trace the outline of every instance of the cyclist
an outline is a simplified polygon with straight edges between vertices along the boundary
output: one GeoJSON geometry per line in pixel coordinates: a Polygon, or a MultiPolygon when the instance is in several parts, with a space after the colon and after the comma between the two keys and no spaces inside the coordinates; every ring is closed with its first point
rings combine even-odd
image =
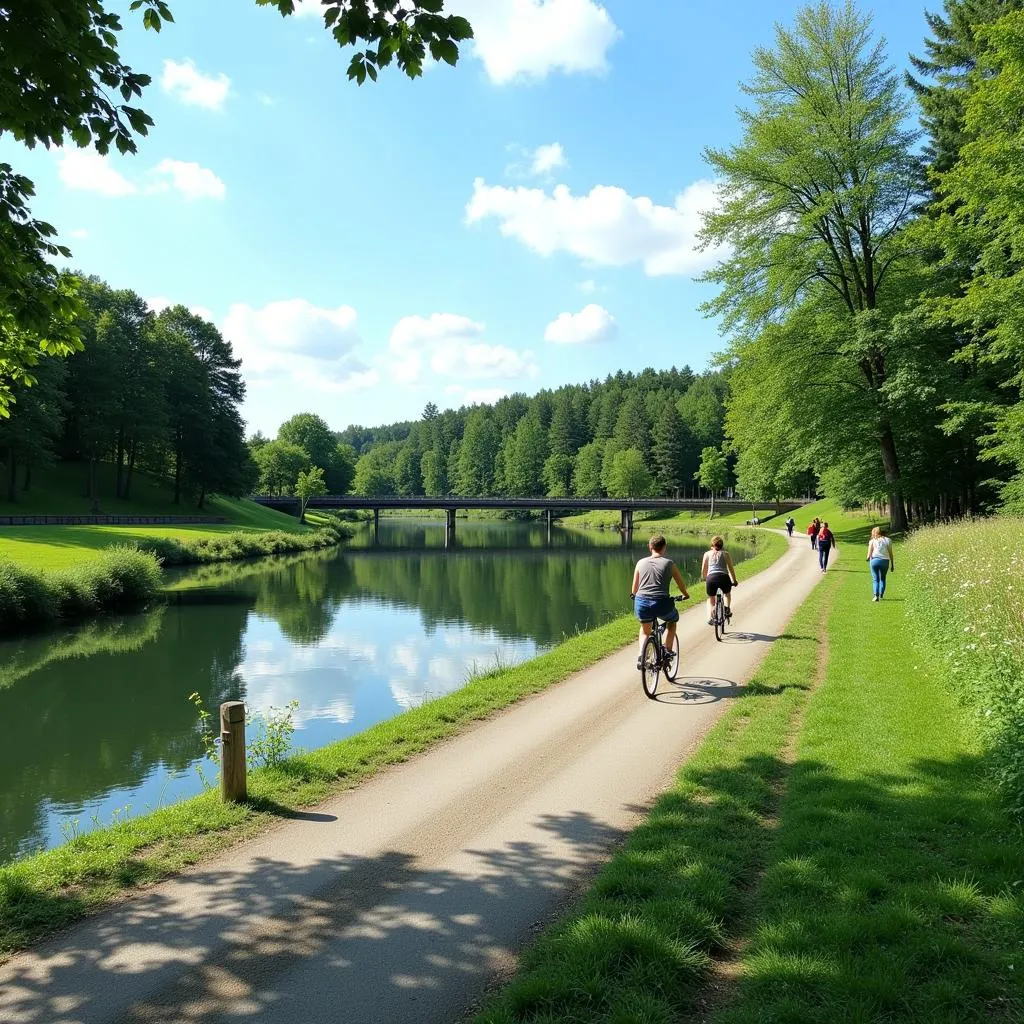
{"type": "Polygon", "coordinates": [[[669,595],[670,580],[674,580],[684,599],[689,599],[689,594],[679,569],[665,554],[667,545],[664,535],[656,534],[649,539],[649,556],[638,561],[635,566],[631,589],[636,616],[640,622],[639,644],[640,650],[636,668],[641,669],[641,659],[645,638],[650,635],[654,622],[659,618],[666,622],[664,645],[668,658],[674,657],[674,642],[679,613],[669,595]]]}
{"type": "Polygon", "coordinates": [[[724,542],[722,536],[713,536],[709,550],[703,556],[701,572],[701,578],[706,581],[706,592],[708,600],[708,625],[713,625],[714,608],[717,591],[721,589],[724,595],[726,617],[731,617],[731,588],[738,584],[733,562],[728,552],[724,550],[724,542]]]}

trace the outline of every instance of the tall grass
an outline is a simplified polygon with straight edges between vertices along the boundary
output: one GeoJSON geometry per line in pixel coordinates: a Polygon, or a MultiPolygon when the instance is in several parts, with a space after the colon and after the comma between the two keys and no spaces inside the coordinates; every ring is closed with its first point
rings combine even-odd
{"type": "Polygon", "coordinates": [[[905,547],[912,571],[908,576],[911,619],[927,642],[941,652],[947,676],[962,700],[979,717],[997,783],[1008,797],[1015,814],[1024,815],[1024,519],[1007,517],[926,528],[916,532],[905,547]]]}
{"type": "Polygon", "coordinates": [[[338,544],[352,535],[352,528],[337,520],[325,522],[315,530],[307,533],[292,533],[281,531],[267,531],[255,532],[237,531],[193,539],[179,538],[147,538],[139,541],[139,547],[156,555],[164,566],[177,566],[229,561],[246,558],[323,549],[338,544]]]}
{"type": "Polygon", "coordinates": [[[115,546],[108,549],[98,558],[71,569],[52,573],[28,568],[9,561],[0,562],[0,635],[7,635],[64,621],[83,619],[100,612],[133,610],[147,603],[157,594],[161,583],[160,565],[155,555],[135,547],[115,546]]]}

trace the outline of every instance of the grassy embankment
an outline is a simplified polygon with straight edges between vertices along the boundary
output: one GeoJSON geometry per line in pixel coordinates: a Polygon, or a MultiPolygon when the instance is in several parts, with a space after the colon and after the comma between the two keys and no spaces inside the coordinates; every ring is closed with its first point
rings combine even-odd
{"type": "MultiPolygon", "coordinates": [[[[244,805],[223,805],[214,791],[109,828],[80,836],[62,847],[28,857],[0,869],[0,955],[19,948],[66,925],[112,900],[122,890],[159,880],[341,790],[354,787],[387,766],[401,762],[482,719],[585,668],[635,640],[636,621],[627,614],[593,630],[568,638],[552,651],[514,667],[499,669],[471,679],[462,689],[383,722],[358,735],[291,759],[281,767],[249,773],[250,802],[244,805]]],[[[762,534],[760,552],[742,564],[745,577],[768,567],[786,550],[782,538],[762,534]]]]}
{"type": "MultiPolygon", "coordinates": [[[[787,516],[776,517],[775,508],[752,509],[724,514],[716,513],[713,519],[704,511],[665,512],[658,510],[638,512],[634,514],[634,529],[643,529],[656,527],[661,528],[667,524],[676,529],[684,526],[693,528],[693,532],[707,533],[720,527],[743,526],[755,515],[763,521],[773,519],[769,525],[781,526],[787,516]]],[[[619,529],[621,517],[618,511],[597,510],[563,517],[559,521],[563,527],[586,529],[619,529]]]]}
{"type": "MultiPolygon", "coordinates": [[[[749,686],[571,915],[543,935],[524,957],[520,975],[479,1017],[482,1022],[603,1021],[659,1022],[684,1019],[730,1024],[770,1021],[956,1022],[1024,1019],[1024,860],[1019,827],[992,782],[984,738],[948,686],[949,653],[938,644],[962,644],[948,618],[964,616],[963,598],[944,609],[919,587],[926,553],[954,555],[976,537],[924,534],[896,554],[898,571],[883,602],[872,605],[862,545],[870,524],[822,503],[797,520],[823,515],[838,535],[843,557],[802,607],[749,686]],[[906,613],[906,575],[915,600],[929,603],[920,613],[939,627],[922,638],[906,613]]],[[[1006,615],[1001,628],[1019,630],[1020,619],[1006,615]]]]}

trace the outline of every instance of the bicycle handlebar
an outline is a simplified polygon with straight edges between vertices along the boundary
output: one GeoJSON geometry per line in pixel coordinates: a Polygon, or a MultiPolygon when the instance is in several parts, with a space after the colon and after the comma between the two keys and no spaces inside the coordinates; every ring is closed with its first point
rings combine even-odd
{"type": "MultiPolygon", "coordinates": [[[[670,600],[676,603],[687,600],[689,599],[689,595],[668,595],[670,600]]],[[[630,600],[635,600],[636,595],[631,593],[630,596],[630,600]]]]}

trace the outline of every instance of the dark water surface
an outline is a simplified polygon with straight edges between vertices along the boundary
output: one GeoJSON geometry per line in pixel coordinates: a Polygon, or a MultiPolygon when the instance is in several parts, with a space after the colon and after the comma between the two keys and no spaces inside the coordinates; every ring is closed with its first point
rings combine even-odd
{"type": "MultiPolygon", "coordinates": [[[[455,548],[445,550],[443,523],[384,519],[376,545],[368,529],[341,551],[204,567],[177,575],[170,603],[148,613],[0,644],[0,861],[61,843],[68,837],[127,815],[136,816],[201,791],[202,746],[188,695],[197,690],[212,712],[226,699],[245,699],[250,715],[297,700],[295,745],[309,750],[346,736],[463,685],[471,671],[527,659],[572,633],[626,612],[632,565],[643,550],[643,533],[627,548],[617,533],[573,533],[531,524],[460,521],[455,548]]],[[[695,577],[703,547],[673,546],[671,553],[689,578],[695,577]]],[[[206,764],[206,773],[215,782],[216,767],[206,764]]]]}

